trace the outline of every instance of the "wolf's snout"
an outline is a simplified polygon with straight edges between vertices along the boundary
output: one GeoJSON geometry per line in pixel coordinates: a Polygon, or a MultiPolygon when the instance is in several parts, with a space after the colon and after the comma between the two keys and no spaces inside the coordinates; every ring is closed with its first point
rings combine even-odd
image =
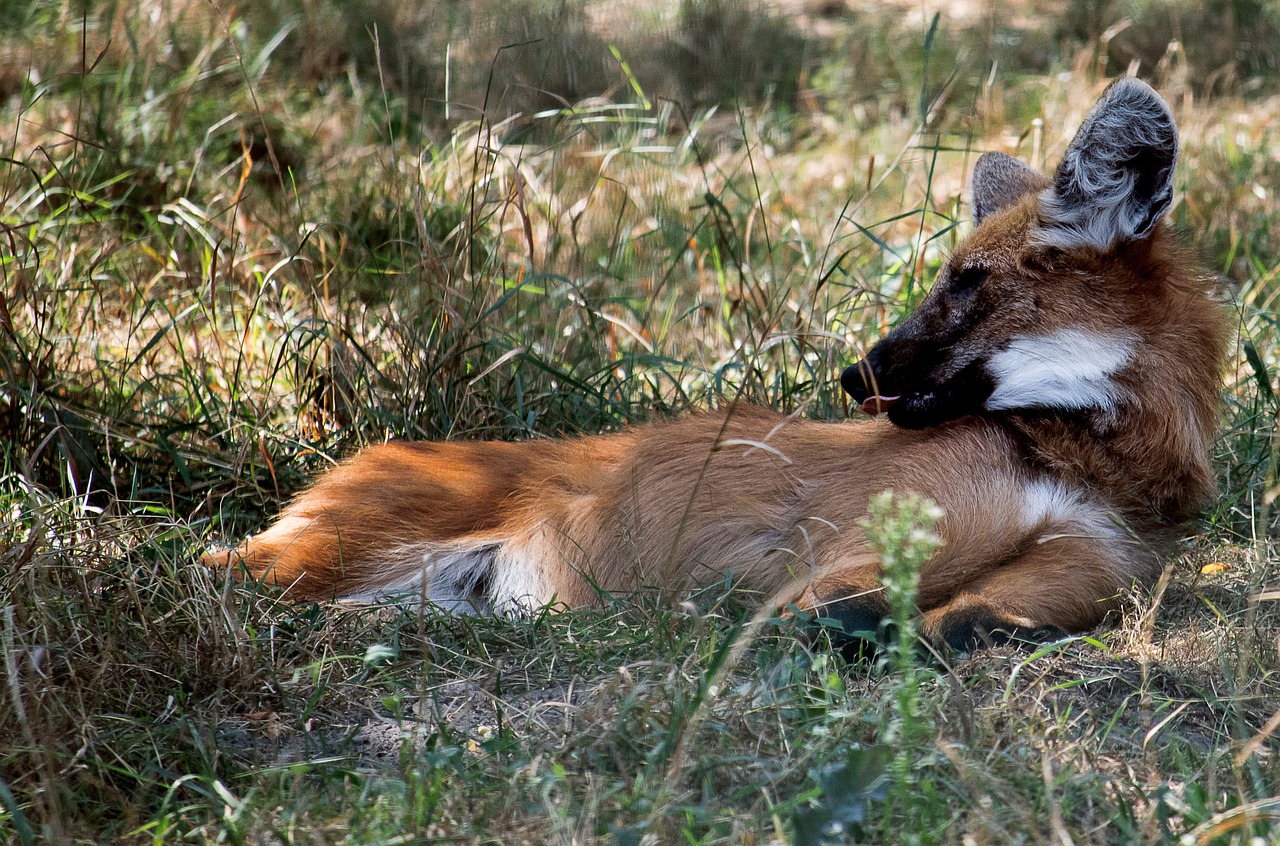
{"type": "Polygon", "coordinates": [[[879,384],[871,365],[865,359],[843,370],[841,377],[841,386],[860,406],[863,412],[873,416],[887,412],[893,404],[899,400],[899,395],[888,396],[879,384]]]}
{"type": "Polygon", "coordinates": [[[876,380],[866,358],[844,369],[840,379],[843,390],[859,403],[877,393],[874,387],[876,380]]]}

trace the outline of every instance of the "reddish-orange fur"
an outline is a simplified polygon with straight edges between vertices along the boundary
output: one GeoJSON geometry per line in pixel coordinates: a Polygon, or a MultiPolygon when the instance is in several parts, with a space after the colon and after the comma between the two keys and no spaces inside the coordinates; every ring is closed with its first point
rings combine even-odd
{"type": "Polygon", "coordinates": [[[1046,247],[1037,243],[1046,178],[1029,179],[1016,200],[994,211],[949,260],[954,272],[980,262],[991,314],[966,337],[975,349],[999,349],[1009,338],[1083,327],[1092,332],[1122,331],[1138,338],[1130,363],[1114,377],[1127,401],[1112,413],[1067,414],[1035,410],[970,414],[916,431],[881,420],[835,424],[813,422],[743,405],[598,437],[522,443],[395,443],[369,448],[328,474],[287,508],[275,525],[235,550],[207,556],[217,566],[240,565],[299,599],[368,595],[422,577],[455,599],[473,595],[501,610],[558,602],[577,607],[597,602],[598,590],[625,591],[652,586],[675,592],[732,578],[765,601],[879,613],[879,567],[859,525],[871,496],[885,489],[924,494],[943,507],[942,546],[922,571],[918,601],[927,635],[964,644],[996,626],[1023,633],[1044,626],[1079,632],[1100,623],[1133,590],[1153,583],[1160,555],[1215,491],[1207,453],[1218,422],[1220,370],[1230,329],[1225,314],[1210,298],[1210,283],[1163,227],[1108,249],[1046,247]]]}

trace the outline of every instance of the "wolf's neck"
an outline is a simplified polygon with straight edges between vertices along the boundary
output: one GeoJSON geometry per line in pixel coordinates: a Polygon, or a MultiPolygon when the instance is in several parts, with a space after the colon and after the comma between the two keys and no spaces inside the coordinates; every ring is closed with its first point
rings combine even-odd
{"type": "Polygon", "coordinates": [[[1208,457],[1209,441],[1195,408],[1154,410],[1132,407],[1109,413],[1086,411],[1067,413],[1022,412],[1005,417],[1005,425],[1029,463],[1072,483],[1093,489],[1116,506],[1127,520],[1173,526],[1192,518],[1214,498],[1215,484],[1208,457]]]}

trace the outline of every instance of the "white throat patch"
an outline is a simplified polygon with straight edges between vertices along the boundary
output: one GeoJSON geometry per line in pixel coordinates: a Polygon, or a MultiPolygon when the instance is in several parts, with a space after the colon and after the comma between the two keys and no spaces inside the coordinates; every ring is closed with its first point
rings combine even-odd
{"type": "Polygon", "coordinates": [[[995,390],[984,405],[989,411],[1024,408],[1083,409],[1087,408],[1114,409],[1123,391],[1111,378],[1130,361],[1136,339],[1132,336],[1120,333],[1100,334],[1078,329],[1065,329],[1046,335],[1017,337],[1004,349],[992,356],[985,366],[995,382],[995,390]]]}

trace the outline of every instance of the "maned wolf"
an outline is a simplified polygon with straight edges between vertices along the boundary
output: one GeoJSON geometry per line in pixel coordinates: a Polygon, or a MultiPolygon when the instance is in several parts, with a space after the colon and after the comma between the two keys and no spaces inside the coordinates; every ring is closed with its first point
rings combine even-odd
{"type": "Polygon", "coordinates": [[[841,621],[849,631],[875,631],[887,609],[880,591],[880,569],[859,525],[871,496],[885,489],[923,494],[945,509],[937,530],[944,542],[922,569],[917,600],[926,637],[960,650],[1016,638],[1042,638],[1096,627],[1134,591],[1150,587],[1181,528],[1215,493],[1207,452],[1219,422],[1219,391],[1230,322],[1210,296],[1212,281],[1160,221],[1171,203],[1179,140],[1169,107],[1148,85],[1128,77],[1112,83],[1086,118],[1051,180],[1002,153],[979,157],[972,178],[975,230],[954,252],[922,305],[841,376],[843,386],[876,420],[836,424],[813,422],[743,405],[596,437],[517,443],[390,443],[366,449],[326,475],[288,507],[272,527],[238,547],[206,556],[214,566],[244,566],[252,575],[287,587],[289,597],[358,599],[411,590],[447,607],[509,612],[550,604],[590,605],[606,592],[656,586],[672,591],[732,578],[777,607],[790,603],[841,621]]]}

